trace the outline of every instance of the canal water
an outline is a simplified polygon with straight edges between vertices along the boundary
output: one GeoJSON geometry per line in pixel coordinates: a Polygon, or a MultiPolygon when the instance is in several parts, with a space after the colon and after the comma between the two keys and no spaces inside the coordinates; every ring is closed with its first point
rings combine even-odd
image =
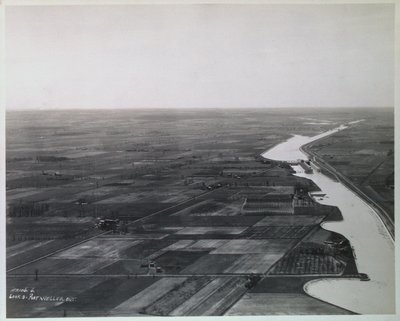
{"type": "MultiPolygon", "coordinates": [[[[316,183],[322,191],[317,194],[325,194],[324,197],[314,197],[314,200],[322,204],[337,206],[342,214],[343,220],[339,222],[329,222],[321,224],[323,228],[343,235],[349,240],[353,248],[357,266],[359,272],[368,274],[370,281],[361,281],[357,279],[319,279],[307,283],[304,288],[309,295],[360,314],[395,314],[395,278],[394,243],[379,216],[366,202],[340,182],[336,182],[319,172],[315,171],[311,174],[305,174],[301,166],[293,166],[297,176],[308,178],[316,183]]],[[[291,161],[308,158],[298,149],[303,145],[329,135],[348,127],[343,125],[337,128],[313,137],[309,137],[296,135],[262,154],[263,157],[274,160],[291,161]]]]}
{"type": "Polygon", "coordinates": [[[296,161],[299,159],[306,159],[306,156],[301,152],[299,148],[304,145],[318,139],[328,136],[346,128],[348,126],[342,125],[338,127],[328,131],[322,133],[312,137],[297,135],[293,135],[293,137],[282,143],[275,146],[266,152],[262,154],[263,157],[268,158],[273,160],[296,161]]]}

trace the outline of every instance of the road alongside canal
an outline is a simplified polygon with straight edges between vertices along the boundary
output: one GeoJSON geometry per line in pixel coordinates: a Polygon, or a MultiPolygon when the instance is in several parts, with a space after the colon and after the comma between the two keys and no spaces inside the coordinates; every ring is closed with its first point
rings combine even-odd
{"type": "MultiPolygon", "coordinates": [[[[395,293],[394,242],[376,210],[349,188],[340,182],[335,181],[321,173],[316,171],[312,174],[307,174],[298,166],[292,166],[296,171],[296,175],[307,178],[315,182],[326,196],[322,200],[319,196],[315,200],[323,204],[337,206],[342,213],[343,221],[323,223],[321,227],[341,234],[349,240],[353,248],[359,272],[368,274],[371,280],[367,282],[363,282],[356,279],[321,279],[310,282],[305,285],[305,290],[309,295],[360,314],[390,314],[395,312],[395,293]]],[[[313,137],[309,137],[296,135],[261,155],[267,159],[286,161],[295,161],[299,159],[307,159],[307,155],[301,151],[301,146],[344,129],[353,124],[351,123],[313,137]]]]}

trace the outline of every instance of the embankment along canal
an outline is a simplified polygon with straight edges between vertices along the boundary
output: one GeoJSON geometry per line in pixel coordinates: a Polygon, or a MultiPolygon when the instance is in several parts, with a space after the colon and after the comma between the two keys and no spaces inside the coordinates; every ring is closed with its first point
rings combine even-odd
{"type": "MultiPolygon", "coordinates": [[[[314,280],[306,284],[304,288],[309,295],[360,314],[390,314],[395,312],[395,271],[394,242],[379,215],[368,203],[342,183],[333,180],[319,171],[306,174],[300,166],[293,166],[297,176],[308,178],[313,181],[321,190],[320,194],[326,194],[322,197],[314,198],[319,203],[338,207],[342,214],[344,220],[337,222],[330,222],[322,223],[323,228],[339,233],[346,237],[351,243],[359,272],[368,274],[370,281],[365,282],[355,279],[334,278],[314,280]]],[[[296,135],[262,154],[263,157],[271,160],[292,162],[300,159],[307,160],[307,155],[302,152],[300,147],[311,142],[345,129],[356,122],[351,122],[334,129],[312,137],[296,135]]]]}

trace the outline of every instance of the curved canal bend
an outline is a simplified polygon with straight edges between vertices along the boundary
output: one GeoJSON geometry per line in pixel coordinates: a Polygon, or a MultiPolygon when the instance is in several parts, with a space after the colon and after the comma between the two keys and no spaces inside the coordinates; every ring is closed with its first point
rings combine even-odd
{"type": "MultiPolygon", "coordinates": [[[[395,278],[394,243],[379,216],[366,202],[340,182],[336,182],[316,170],[313,174],[307,174],[298,166],[292,166],[298,176],[307,178],[313,181],[321,190],[326,195],[321,201],[319,196],[315,201],[327,205],[337,206],[342,214],[343,220],[339,222],[328,222],[320,224],[325,229],[339,233],[346,237],[352,245],[359,273],[367,273],[371,280],[363,283],[357,279],[346,279],[342,278],[332,279],[319,279],[309,282],[304,286],[304,290],[311,296],[360,314],[390,314],[395,313],[395,278]]],[[[293,161],[308,158],[300,149],[301,146],[349,127],[343,125],[334,129],[312,137],[296,135],[262,154],[264,158],[283,161],[293,161]]]]}

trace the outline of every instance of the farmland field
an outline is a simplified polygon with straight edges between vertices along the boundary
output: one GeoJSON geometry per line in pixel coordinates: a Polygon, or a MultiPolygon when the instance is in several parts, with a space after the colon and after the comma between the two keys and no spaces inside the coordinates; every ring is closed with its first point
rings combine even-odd
{"type": "Polygon", "coordinates": [[[226,315],[236,316],[237,315],[278,315],[287,314],[291,315],[328,314],[348,314],[348,312],[333,306],[327,306],[326,303],[320,301],[309,297],[303,294],[262,293],[248,293],[228,311],[226,315]]]}
{"type": "MultiPolygon", "coordinates": [[[[179,110],[144,110],[123,110],[105,111],[101,113],[86,111],[48,111],[45,118],[41,111],[7,112],[6,196],[7,200],[7,317],[16,317],[189,316],[212,315],[338,314],[348,314],[352,312],[312,298],[303,291],[303,285],[312,278],[327,277],[357,278],[358,273],[350,243],[342,235],[324,230],[319,224],[343,219],[337,207],[315,203],[308,193],[321,191],[311,180],[293,175],[295,171],[287,164],[264,159],[259,154],[296,134],[312,136],[354,119],[348,111],[326,109],[317,115],[313,109],[179,110]],[[26,287],[33,288],[37,299],[27,299],[15,294],[26,287]],[[327,124],[312,126],[309,117],[315,122],[327,124]],[[301,207],[294,201],[298,198],[304,201],[301,207]],[[340,250],[334,248],[339,243],[340,250]]],[[[388,122],[388,115],[365,109],[366,124],[379,116],[379,124],[365,138],[354,154],[339,159],[329,158],[330,153],[350,154],[353,144],[347,137],[351,133],[360,137],[367,130],[363,125],[352,127],[320,142],[314,148],[352,179],[384,199],[388,208],[393,200],[390,187],[392,170],[391,139],[388,134],[377,140],[376,136],[388,122]],[[356,161],[357,168],[350,167],[356,161]]]]}

